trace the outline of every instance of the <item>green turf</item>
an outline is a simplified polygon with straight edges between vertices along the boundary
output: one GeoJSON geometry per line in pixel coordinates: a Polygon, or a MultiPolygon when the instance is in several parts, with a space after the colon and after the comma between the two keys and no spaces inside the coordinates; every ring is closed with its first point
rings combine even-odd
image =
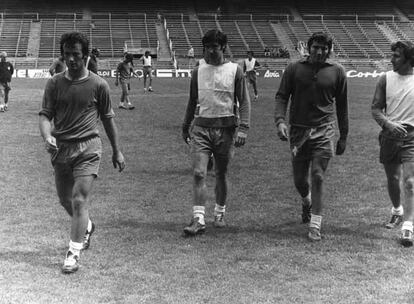
{"type": "MultiPolygon", "coordinates": [[[[57,202],[51,165],[38,131],[37,118],[45,80],[14,80],[12,84],[10,111],[0,114],[0,188],[0,303],[268,303],[413,303],[413,249],[402,248],[398,243],[398,230],[385,230],[382,225],[388,220],[391,206],[385,187],[385,175],[378,161],[378,127],[371,117],[370,106],[376,79],[351,79],[349,83],[350,117],[350,135],[345,155],[332,159],[326,179],[323,227],[324,240],[316,244],[306,241],[306,226],[300,223],[300,200],[293,185],[288,146],[277,138],[273,122],[274,96],[279,81],[273,79],[259,79],[260,101],[252,104],[251,129],[246,146],[237,150],[229,172],[230,185],[227,212],[227,228],[220,230],[212,228],[214,178],[208,177],[209,201],[207,208],[207,230],[205,235],[191,239],[181,237],[182,229],[191,217],[192,181],[188,148],[181,139],[180,128],[188,97],[189,79],[154,79],[154,93],[143,94],[142,82],[135,81],[132,88],[132,97],[137,109],[129,111],[115,109],[121,144],[127,163],[125,171],[121,174],[112,168],[110,145],[103,134],[104,150],[100,176],[95,185],[90,212],[97,226],[90,250],[81,256],[81,269],[74,275],[62,275],[60,269],[68,243],[70,220],[57,202]]],[[[112,85],[114,107],[119,103],[120,90],[112,85]]]]}

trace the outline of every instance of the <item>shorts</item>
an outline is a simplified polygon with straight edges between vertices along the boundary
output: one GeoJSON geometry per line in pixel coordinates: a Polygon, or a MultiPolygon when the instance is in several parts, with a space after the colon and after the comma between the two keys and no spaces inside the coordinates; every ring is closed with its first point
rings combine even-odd
{"type": "Polygon", "coordinates": [[[102,152],[102,144],[99,136],[95,136],[84,140],[71,142],[58,142],[58,151],[52,155],[52,164],[56,172],[71,170],[74,178],[84,176],[88,176],[93,175],[97,178],[102,152]]]}
{"type": "Polygon", "coordinates": [[[246,76],[249,83],[254,84],[252,83],[256,83],[257,77],[256,72],[254,71],[248,71],[250,72],[246,72],[246,76]]]}
{"type": "Polygon", "coordinates": [[[209,155],[214,154],[215,157],[218,157],[230,159],[232,154],[232,151],[234,144],[235,127],[223,128],[207,128],[194,125],[191,131],[191,149],[192,153],[204,153],[209,155]]]}
{"type": "Polygon", "coordinates": [[[152,76],[152,67],[150,66],[145,66],[147,67],[143,67],[143,77],[145,78],[149,77],[151,80],[152,76]]]}
{"type": "Polygon", "coordinates": [[[399,164],[407,162],[414,162],[414,138],[409,138],[411,139],[405,140],[395,139],[384,136],[380,134],[379,136],[380,152],[380,163],[385,164],[399,164]]]}
{"type": "Polygon", "coordinates": [[[130,83],[129,79],[120,79],[120,81],[122,92],[125,95],[129,94],[128,93],[128,91],[130,83]]]}
{"type": "Polygon", "coordinates": [[[299,161],[310,160],[316,157],[330,159],[334,154],[334,142],[335,132],[333,123],[328,125],[312,128],[307,128],[291,126],[289,134],[290,146],[292,153],[292,161],[299,161]]]}

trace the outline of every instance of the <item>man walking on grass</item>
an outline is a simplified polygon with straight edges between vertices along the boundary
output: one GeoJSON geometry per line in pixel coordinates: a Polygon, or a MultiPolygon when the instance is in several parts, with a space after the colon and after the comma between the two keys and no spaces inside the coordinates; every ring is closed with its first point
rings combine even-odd
{"type": "Polygon", "coordinates": [[[0,112],[8,111],[9,93],[11,89],[11,88],[10,84],[12,76],[14,72],[14,68],[12,64],[11,63],[7,61],[7,53],[5,52],[1,52],[0,55],[0,95],[1,93],[3,99],[3,103],[1,104],[0,105],[0,112]]]}
{"type": "Polygon", "coordinates": [[[332,46],[332,39],[324,33],[318,32],[309,37],[308,44],[309,56],[288,65],[284,73],[276,96],[275,121],[279,138],[285,141],[289,139],[292,156],[293,177],[295,186],[302,198],[302,223],[309,223],[308,237],[312,242],[321,240],[320,232],[322,219],[323,204],[322,200],[324,176],[330,159],[334,155],[335,117],[335,106],[340,135],[336,147],[336,155],[342,155],[345,150],[348,131],[348,116],[347,83],[345,70],[341,65],[328,61],[332,46]],[[290,130],[285,122],[288,100],[291,99],[289,114],[290,130]],[[309,174],[311,183],[309,185],[309,174]]]}
{"type": "Polygon", "coordinates": [[[388,192],[393,206],[391,210],[391,220],[385,227],[390,229],[399,226],[403,221],[400,241],[403,246],[408,247],[413,245],[414,198],[414,80],[413,70],[414,62],[414,45],[408,41],[397,41],[391,45],[392,56],[391,61],[393,69],[380,77],[377,84],[372,104],[372,115],[382,129],[379,136],[380,152],[380,161],[384,167],[387,179],[388,192]],[[405,215],[401,201],[401,182],[403,186],[405,197],[405,215]]]}
{"type": "Polygon", "coordinates": [[[224,54],[227,44],[227,36],[219,30],[209,30],[204,36],[202,40],[205,62],[194,68],[191,79],[190,94],[183,125],[182,135],[186,143],[191,143],[191,147],[193,159],[193,189],[194,193],[193,212],[193,217],[189,225],[184,228],[185,235],[192,236],[203,233],[205,229],[205,208],[207,196],[206,182],[208,162],[211,154],[214,156],[216,185],[215,190],[216,202],[214,212],[214,226],[218,228],[225,226],[224,217],[226,207],[227,191],[227,171],[233,144],[238,147],[245,145],[250,119],[250,102],[245,79],[241,67],[224,59],[224,54]],[[240,123],[238,122],[237,107],[237,102],[239,103],[240,123]],[[194,117],[193,125],[190,136],[190,127],[194,117]]]}
{"type": "Polygon", "coordinates": [[[134,72],[133,65],[133,55],[128,53],[124,54],[124,60],[118,64],[116,71],[116,75],[115,86],[118,86],[118,84],[121,84],[121,90],[122,90],[120,103],[119,106],[120,109],[127,109],[132,110],[136,107],[132,105],[129,97],[130,81],[131,75],[138,77],[138,75],[134,72]]]}
{"type": "Polygon", "coordinates": [[[98,119],[100,118],[112,147],[112,160],[114,167],[122,171],[125,166],[124,158],[118,146],[118,138],[110,96],[109,87],[106,81],[97,75],[87,70],[84,59],[88,56],[89,42],[85,35],[78,32],[70,32],[62,35],[60,42],[61,51],[67,66],[67,70],[54,76],[47,82],[43,97],[42,108],[39,114],[39,127],[54,168],[57,193],[60,203],[71,217],[71,226],[69,248],[66,255],[62,269],[63,273],[72,273],[78,270],[81,250],[85,250],[89,248],[91,236],[95,228],[89,217],[89,203],[93,183],[97,176],[102,152],[102,146],[98,130],[98,119]]]}

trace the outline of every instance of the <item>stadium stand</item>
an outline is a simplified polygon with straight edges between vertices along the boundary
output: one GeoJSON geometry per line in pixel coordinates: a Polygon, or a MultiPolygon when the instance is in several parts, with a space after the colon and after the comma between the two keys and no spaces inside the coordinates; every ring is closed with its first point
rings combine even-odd
{"type": "Polygon", "coordinates": [[[414,5],[411,0],[377,0],[374,5],[367,1],[313,0],[280,1],[258,0],[253,3],[247,0],[218,1],[184,0],[176,1],[146,0],[142,1],[126,0],[120,5],[113,2],[91,0],[86,3],[76,0],[63,3],[50,0],[31,1],[25,0],[1,0],[0,5],[0,35],[1,49],[7,51],[9,56],[21,65],[36,66],[49,65],[51,61],[59,55],[59,38],[62,33],[71,30],[78,30],[86,33],[90,39],[92,47],[98,47],[101,51],[101,60],[103,65],[118,62],[123,53],[126,44],[135,48],[151,49],[178,60],[184,60],[190,45],[194,47],[196,59],[202,57],[201,37],[206,30],[217,27],[229,35],[228,56],[236,61],[246,57],[246,50],[253,50],[258,58],[268,67],[282,67],[286,65],[286,59],[265,58],[263,50],[266,45],[272,49],[287,48],[292,59],[299,57],[295,49],[299,41],[306,42],[310,34],[315,31],[325,31],[333,35],[335,58],[353,69],[357,66],[374,69],[385,68],[390,42],[397,39],[408,39],[414,41],[414,27],[411,21],[414,17],[414,5]]]}

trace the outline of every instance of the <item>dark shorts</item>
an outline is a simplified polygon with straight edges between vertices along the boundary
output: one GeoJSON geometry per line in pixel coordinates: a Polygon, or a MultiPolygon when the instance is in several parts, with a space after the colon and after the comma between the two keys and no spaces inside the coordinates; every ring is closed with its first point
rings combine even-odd
{"type": "Polygon", "coordinates": [[[102,153],[102,144],[99,135],[85,140],[73,142],[58,142],[58,151],[52,155],[52,164],[56,173],[63,171],[66,172],[71,169],[74,178],[84,176],[89,176],[91,175],[98,176],[99,167],[102,153]]]}
{"type": "Polygon", "coordinates": [[[250,72],[246,72],[246,77],[249,83],[256,83],[257,77],[256,72],[254,71],[248,71],[250,72]]]}
{"type": "Polygon", "coordinates": [[[130,80],[128,79],[120,79],[120,81],[122,92],[123,94],[128,95],[128,89],[130,84],[130,80]]]}
{"type": "Polygon", "coordinates": [[[323,126],[314,128],[305,128],[293,126],[290,129],[289,135],[290,147],[292,154],[292,161],[301,161],[310,160],[317,157],[330,159],[334,154],[334,144],[335,130],[333,124],[323,126]]]}
{"type": "Polygon", "coordinates": [[[152,67],[148,66],[144,67],[143,68],[143,77],[145,78],[150,77],[148,78],[152,78],[152,67]]]}
{"type": "Polygon", "coordinates": [[[380,134],[379,136],[380,152],[380,163],[386,164],[390,164],[394,163],[399,164],[407,162],[414,162],[414,137],[407,140],[402,140],[390,138],[380,134]]]}
{"type": "Polygon", "coordinates": [[[210,155],[213,153],[215,157],[227,158],[230,159],[232,154],[232,150],[234,145],[235,128],[208,128],[197,126],[193,126],[191,133],[191,149],[192,153],[204,153],[210,155]]]}

